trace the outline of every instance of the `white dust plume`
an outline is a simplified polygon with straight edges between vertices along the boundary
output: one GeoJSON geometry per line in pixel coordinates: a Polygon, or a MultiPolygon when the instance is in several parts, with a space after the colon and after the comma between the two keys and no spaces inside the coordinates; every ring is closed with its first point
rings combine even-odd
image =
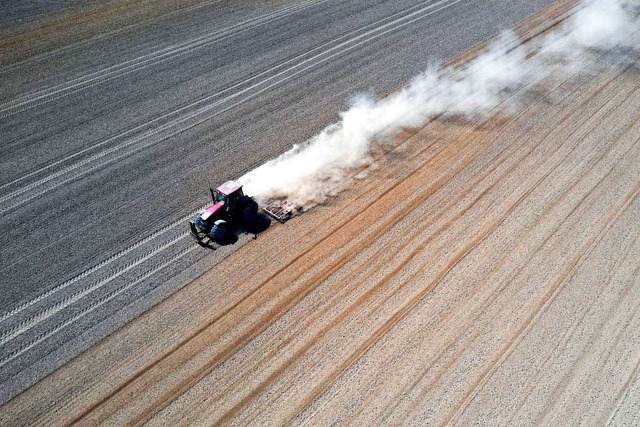
{"type": "Polygon", "coordinates": [[[372,161],[372,150],[376,144],[388,141],[401,130],[423,125],[428,119],[442,115],[458,115],[479,121],[494,110],[507,95],[550,77],[580,68],[582,58],[592,51],[635,49],[639,46],[637,13],[638,3],[631,0],[597,0],[579,3],[578,9],[560,28],[530,43],[522,44],[513,32],[505,32],[483,53],[463,68],[454,70],[431,67],[415,78],[404,89],[378,101],[363,96],[356,98],[348,110],[342,113],[338,123],[329,126],[318,135],[244,175],[240,180],[244,185],[246,192],[263,202],[273,199],[286,199],[305,209],[322,202],[348,186],[350,177],[354,172],[372,161]]]}

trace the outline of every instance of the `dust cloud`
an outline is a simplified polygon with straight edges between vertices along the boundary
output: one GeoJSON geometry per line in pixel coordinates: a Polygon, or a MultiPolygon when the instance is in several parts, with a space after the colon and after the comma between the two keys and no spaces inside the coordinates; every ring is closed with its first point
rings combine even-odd
{"type": "Polygon", "coordinates": [[[554,77],[559,78],[571,72],[591,72],[583,68],[583,59],[592,51],[611,51],[613,55],[623,55],[639,46],[637,13],[640,4],[631,0],[596,0],[580,2],[575,13],[556,30],[524,45],[512,31],[501,34],[484,52],[462,68],[454,69],[431,66],[398,92],[379,100],[364,96],[356,97],[348,109],[340,114],[340,121],[327,127],[318,135],[251,171],[238,180],[244,184],[247,193],[263,203],[276,199],[285,199],[305,209],[315,206],[348,187],[355,172],[371,163],[373,151],[376,145],[390,140],[401,130],[420,126],[431,118],[442,116],[459,116],[477,122],[492,114],[506,96],[518,91],[523,92],[554,77]]]}

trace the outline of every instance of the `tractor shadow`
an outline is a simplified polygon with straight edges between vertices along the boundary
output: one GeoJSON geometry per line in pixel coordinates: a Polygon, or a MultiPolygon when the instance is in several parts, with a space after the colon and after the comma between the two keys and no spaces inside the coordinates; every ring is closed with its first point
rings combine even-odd
{"type": "MultiPolygon", "coordinates": [[[[232,245],[238,242],[239,238],[242,234],[251,234],[255,240],[258,235],[267,230],[271,225],[271,218],[267,215],[259,211],[252,219],[236,223],[231,228],[231,232],[228,232],[223,238],[216,242],[218,246],[227,246],[232,245]]],[[[208,245],[206,245],[212,249],[216,249],[208,245]]]]}

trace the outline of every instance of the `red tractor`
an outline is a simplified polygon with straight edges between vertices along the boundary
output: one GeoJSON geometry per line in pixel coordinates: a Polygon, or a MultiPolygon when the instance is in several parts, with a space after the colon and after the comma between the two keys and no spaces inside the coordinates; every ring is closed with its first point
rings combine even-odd
{"type": "Polygon", "coordinates": [[[243,193],[242,185],[234,181],[229,181],[219,186],[216,190],[210,189],[214,204],[198,212],[194,219],[190,221],[190,231],[198,243],[204,246],[209,246],[213,243],[224,244],[234,232],[234,227],[242,226],[256,221],[258,208],[257,201],[243,193]]]}

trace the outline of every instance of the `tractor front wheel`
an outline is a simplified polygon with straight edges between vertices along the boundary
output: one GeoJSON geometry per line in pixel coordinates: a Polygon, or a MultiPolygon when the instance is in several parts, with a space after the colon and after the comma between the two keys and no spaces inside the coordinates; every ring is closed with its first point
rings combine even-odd
{"type": "Polygon", "coordinates": [[[209,236],[213,242],[220,242],[224,240],[229,230],[229,227],[227,222],[223,220],[217,220],[214,224],[210,231],[209,236]]]}

